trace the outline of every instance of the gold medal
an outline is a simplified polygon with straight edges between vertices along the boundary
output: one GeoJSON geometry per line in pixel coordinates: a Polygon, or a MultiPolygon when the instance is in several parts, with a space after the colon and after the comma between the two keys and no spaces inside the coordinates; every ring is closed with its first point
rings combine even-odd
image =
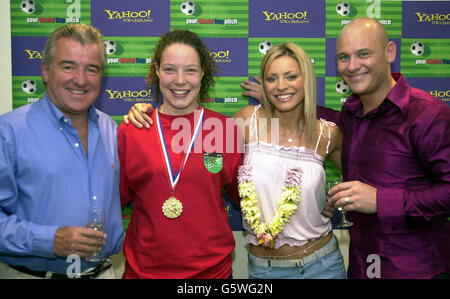
{"type": "MultiPolygon", "coordinates": [[[[156,121],[156,125],[158,132],[162,155],[163,155],[166,168],[166,172],[170,188],[173,194],[180,178],[182,172],[190,154],[193,147],[194,147],[194,143],[201,130],[201,126],[203,122],[204,109],[201,107],[200,114],[197,118],[194,132],[189,143],[186,154],[184,158],[178,171],[176,172],[173,171],[170,161],[170,157],[164,136],[164,134],[160,120],[159,115],[159,108],[154,110],[156,121]]],[[[162,211],[165,216],[170,219],[178,218],[182,214],[183,210],[183,206],[181,202],[173,196],[172,196],[164,202],[162,206],[162,211]]]]}
{"type": "Polygon", "coordinates": [[[162,207],[163,214],[168,218],[172,219],[176,218],[180,216],[183,210],[183,206],[181,202],[173,196],[171,197],[165,201],[162,207]]]}

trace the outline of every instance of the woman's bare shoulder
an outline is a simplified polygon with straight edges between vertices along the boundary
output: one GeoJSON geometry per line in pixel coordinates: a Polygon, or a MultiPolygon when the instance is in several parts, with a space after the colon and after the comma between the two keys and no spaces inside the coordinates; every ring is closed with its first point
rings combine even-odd
{"type": "MultiPolygon", "coordinates": [[[[234,119],[242,119],[246,120],[250,118],[255,111],[257,107],[256,105],[248,105],[246,106],[245,106],[235,113],[233,116],[234,119]]],[[[258,115],[262,112],[264,111],[263,107],[260,107],[258,110],[258,115]]]]}

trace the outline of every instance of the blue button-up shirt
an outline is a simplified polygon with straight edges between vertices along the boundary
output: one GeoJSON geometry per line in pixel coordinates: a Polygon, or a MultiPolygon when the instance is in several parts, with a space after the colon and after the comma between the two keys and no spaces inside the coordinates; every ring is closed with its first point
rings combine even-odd
{"type": "MultiPolygon", "coordinates": [[[[71,120],[62,114],[45,94],[44,98],[36,103],[22,107],[0,116],[0,260],[11,265],[21,265],[37,271],[51,271],[64,274],[72,261],[54,255],[54,239],[56,230],[61,227],[70,226],[86,226],[88,208],[93,205],[105,208],[106,220],[105,232],[107,235],[106,243],[100,255],[106,257],[119,251],[121,247],[124,233],[121,217],[119,191],[119,162],[117,150],[117,126],[111,118],[92,106],[88,113],[88,156],[85,154],[81,140],[75,127],[71,125],[71,120]]],[[[93,265],[82,260],[81,271],[93,265]]]]}

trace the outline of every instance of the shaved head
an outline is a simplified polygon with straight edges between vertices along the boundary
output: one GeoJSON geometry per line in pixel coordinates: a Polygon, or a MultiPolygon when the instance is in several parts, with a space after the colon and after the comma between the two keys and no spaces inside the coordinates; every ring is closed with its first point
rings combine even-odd
{"type": "Polygon", "coordinates": [[[364,36],[367,38],[376,39],[377,43],[382,47],[385,47],[388,42],[388,38],[387,33],[383,25],[382,25],[377,21],[373,19],[367,18],[357,18],[352,21],[342,29],[341,33],[339,34],[338,43],[343,36],[348,34],[353,35],[358,32],[360,36],[364,36]]]}
{"type": "Polygon", "coordinates": [[[344,27],[339,36],[336,43],[337,57],[337,65],[338,71],[341,76],[350,86],[353,92],[359,95],[366,111],[368,111],[380,103],[395,84],[395,80],[392,78],[390,64],[395,60],[396,52],[396,44],[392,41],[388,41],[388,37],[385,28],[378,21],[367,18],[357,18],[344,27]]]}

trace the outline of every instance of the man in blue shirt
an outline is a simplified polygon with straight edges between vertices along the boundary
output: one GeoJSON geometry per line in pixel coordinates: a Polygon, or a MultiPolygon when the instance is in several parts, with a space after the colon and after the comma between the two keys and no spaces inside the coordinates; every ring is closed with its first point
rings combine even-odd
{"type": "Polygon", "coordinates": [[[47,89],[43,99],[0,116],[0,278],[27,277],[58,278],[74,272],[83,272],[87,269],[96,268],[84,277],[96,277],[104,263],[88,263],[85,258],[98,251],[103,259],[120,251],[124,235],[121,217],[119,193],[119,163],[117,149],[117,125],[110,117],[93,107],[93,103],[99,95],[101,80],[105,67],[106,56],[102,36],[95,28],[82,24],[70,24],[56,30],[49,38],[45,46],[42,63],[42,76],[47,89]],[[89,207],[104,208],[106,217],[104,233],[86,227],[89,207]]]}

